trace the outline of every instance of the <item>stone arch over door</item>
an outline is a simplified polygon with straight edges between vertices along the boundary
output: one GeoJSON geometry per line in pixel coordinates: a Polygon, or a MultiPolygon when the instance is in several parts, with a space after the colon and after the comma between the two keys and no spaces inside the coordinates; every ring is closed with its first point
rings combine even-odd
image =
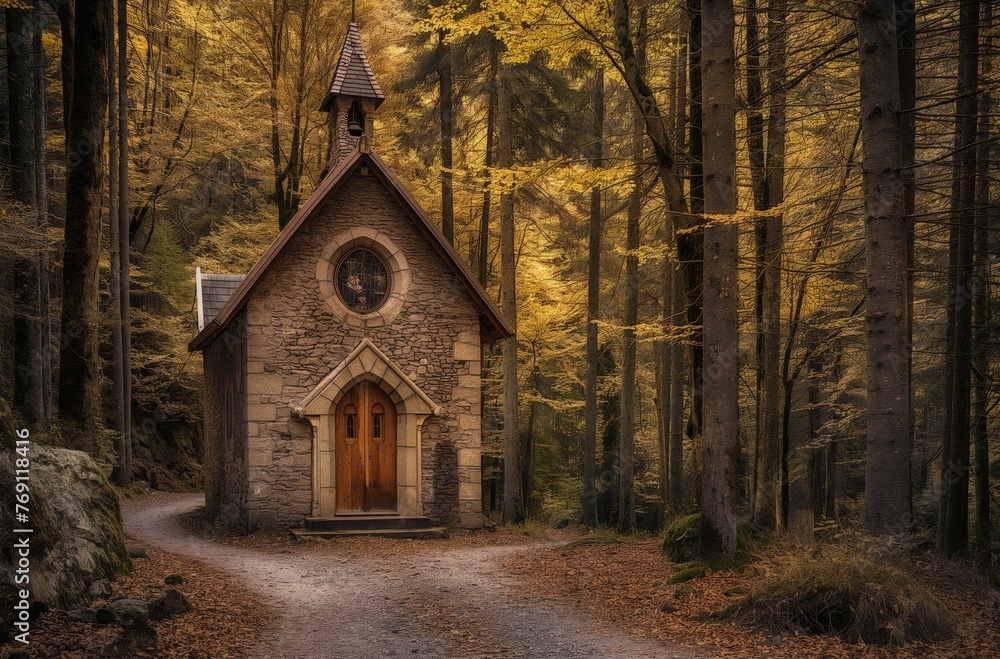
{"type": "Polygon", "coordinates": [[[441,409],[369,339],[365,337],[359,345],[304,398],[293,410],[296,415],[309,421],[313,431],[312,454],[312,517],[334,517],[336,510],[336,479],[335,412],[342,398],[360,382],[367,381],[373,383],[386,394],[395,406],[396,415],[397,467],[397,512],[401,515],[422,515],[420,479],[421,431],[423,422],[429,416],[441,413],[441,409]]]}

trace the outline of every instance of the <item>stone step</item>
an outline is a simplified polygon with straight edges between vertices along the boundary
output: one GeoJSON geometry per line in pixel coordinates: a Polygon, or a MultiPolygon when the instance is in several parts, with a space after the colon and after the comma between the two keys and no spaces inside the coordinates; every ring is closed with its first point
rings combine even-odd
{"type": "Polygon", "coordinates": [[[327,518],[310,517],[305,519],[305,529],[309,531],[352,531],[375,530],[418,530],[431,528],[433,524],[430,518],[422,516],[374,515],[346,515],[327,518]]]}
{"type": "Polygon", "coordinates": [[[389,528],[324,531],[317,531],[302,529],[293,529],[289,530],[294,539],[301,540],[312,538],[320,538],[329,539],[341,537],[363,536],[372,537],[382,537],[404,539],[423,539],[448,538],[448,530],[444,527],[430,527],[414,529],[393,529],[389,528]]]}

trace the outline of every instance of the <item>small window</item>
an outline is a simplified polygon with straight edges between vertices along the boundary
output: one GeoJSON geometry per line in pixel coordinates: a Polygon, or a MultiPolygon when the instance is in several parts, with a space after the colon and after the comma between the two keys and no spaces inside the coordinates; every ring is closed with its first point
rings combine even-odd
{"type": "Polygon", "coordinates": [[[346,414],[345,417],[345,421],[346,437],[349,439],[353,439],[357,437],[356,416],[355,414],[346,414]]]}
{"type": "Polygon", "coordinates": [[[383,436],[383,415],[384,411],[383,407],[380,403],[376,403],[371,407],[372,417],[372,439],[381,439],[383,436]]]}

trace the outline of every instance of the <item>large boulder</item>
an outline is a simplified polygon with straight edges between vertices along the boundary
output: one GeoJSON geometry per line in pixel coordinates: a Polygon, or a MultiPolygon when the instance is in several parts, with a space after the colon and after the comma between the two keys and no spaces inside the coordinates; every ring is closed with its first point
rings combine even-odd
{"type": "MultiPolygon", "coordinates": [[[[131,570],[131,562],[125,546],[120,510],[117,495],[93,460],[84,452],[31,444],[30,449],[30,523],[34,532],[30,537],[30,588],[32,601],[67,610],[90,599],[90,585],[97,580],[110,580],[131,570]]],[[[13,510],[14,474],[13,450],[0,453],[0,492],[4,493],[0,505],[9,510],[13,510]]],[[[4,611],[11,611],[15,595],[13,566],[8,552],[4,552],[0,564],[0,604],[4,611]]],[[[11,547],[14,540],[9,524],[0,528],[0,546],[11,547]]]]}

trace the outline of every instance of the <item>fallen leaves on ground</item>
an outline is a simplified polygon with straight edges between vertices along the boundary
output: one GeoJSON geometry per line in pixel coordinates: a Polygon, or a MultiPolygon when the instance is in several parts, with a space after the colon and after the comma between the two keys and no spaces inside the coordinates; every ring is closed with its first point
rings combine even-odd
{"type": "Polygon", "coordinates": [[[929,561],[920,565],[918,575],[959,619],[958,637],[938,643],[914,643],[901,647],[877,647],[846,643],[838,637],[809,635],[782,629],[760,629],[734,618],[720,620],[711,616],[737,602],[749,578],[732,572],[710,572],[706,578],[691,581],[677,590],[666,583],[675,570],[672,563],[661,555],[659,540],[632,540],[618,544],[584,544],[572,547],[538,548],[530,552],[519,552],[504,558],[504,567],[521,578],[525,588],[541,597],[569,599],[591,614],[624,629],[633,635],[701,650],[715,657],[795,657],[812,656],[835,657],[898,657],[915,659],[929,657],[991,657],[1000,655],[1000,614],[996,592],[968,573],[943,561],[929,561]],[[672,613],[660,609],[668,599],[676,607],[672,613]]]}
{"type": "MultiPolygon", "coordinates": [[[[154,651],[134,653],[133,657],[224,658],[247,656],[247,652],[269,628],[276,615],[249,590],[221,572],[187,559],[148,546],[129,543],[131,547],[143,547],[146,557],[133,558],[133,572],[113,582],[113,599],[132,598],[151,601],[170,588],[181,590],[193,607],[193,611],[150,623],[158,634],[158,647],[154,651]],[[184,584],[167,586],[163,580],[172,573],[184,576],[184,584]]],[[[66,659],[112,656],[106,649],[121,635],[117,625],[98,625],[71,620],[64,611],[51,611],[41,615],[32,625],[29,645],[15,644],[0,645],[0,656],[6,656],[14,650],[26,650],[35,658],[48,657],[66,659]]],[[[97,599],[91,606],[98,608],[105,602],[97,599]]]]}

